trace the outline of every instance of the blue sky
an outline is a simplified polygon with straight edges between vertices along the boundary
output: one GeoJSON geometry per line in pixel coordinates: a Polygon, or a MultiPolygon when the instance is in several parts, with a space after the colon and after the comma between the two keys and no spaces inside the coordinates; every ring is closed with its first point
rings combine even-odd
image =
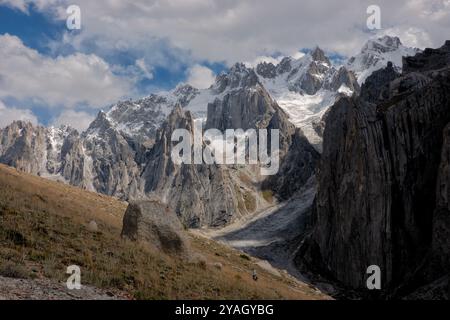
{"type": "MultiPolygon", "coordinates": [[[[137,59],[144,59],[147,53],[139,48],[135,50],[123,50],[119,49],[106,52],[98,48],[95,41],[85,41],[80,49],[63,42],[63,36],[75,37],[83,31],[69,31],[66,26],[66,21],[62,19],[57,19],[49,13],[37,10],[35,6],[31,4],[26,12],[4,5],[0,5],[0,34],[7,34],[18,37],[26,47],[38,51],[41,55],[56,58],[60,56],[70,56],[77,52],[97,55],[110,65],[117,66],[118,70],[113,71],[114,75],[126,77],[137,70],[129,70],[136,68],[135,63],[137,59]]],[[[151,77],[140,76],[133,84],[133,90],[120,97],[124,99],[139,97],[163,90],[170,90],[180,83],[187,80],[191,64],[180,57],[189,56],[189,52],[170,47],[165,40],[158,40],[158,49],[171,63],[172,67],[154,65],[151,69],[151,77]]],[[[20,99],[10,96],[2,99],[4,105],[23,106],[32,111],[39,123],[46,125],[52,124],[60,110],[64,110],[65,105],[59,104],[50,109],[45,105],[45,101],[34,101],[30,99],[20,99]]],[[[208,67],[215,75],[227,69],[225,62],[196,61],[197,64],[208,67]]],[[[76,106],[77,111],[84,112],[93,117],[101,108],[108,108],[108,103],[88,108],[81,103],[76,106]]]]}
{"type": "MultiPolygon", "coordinates": [[[[347,57],[357,53],[368,38],[375,35],[366,29],[367,7],[373,1],[359,0],[347,0],[345,6],[338,0],[320,2],[313,0],[227,0],[103,0],[76,0],[81,10],[81,30],[71,31],[66,28],[67,7],[74,2],[67,0],[0,0],[0,128],[17,118],[47,125],[69,124],[81,130],[86,127],[98,111],[106,108],[118,100],[141,97],[157,91],[171,89],[181,82],[187,82],[199,87],[208,87],[216,75],[235,62],[252,62],[281,55],[296,55],[299,51],[318,45],[326,51],[335,62],[342,62],[347,57]]],[[[450,30],[450,0],[429,0],[401,1],[377,0],[382,12],[382,32],[399,36],[406,45],[420,47],[441,45],[450,30]]]]}
{"type": "Polygon", "coordinates": [[[9,34],[18,36],[27,46],[35,49],[44,54],[52,54],[47,46],[49,41],[57,41],[62,38],[65,22],[61,20],[56,21],[47,14],[34,10],[34,6],[30,6],[30,10],[29,14],[22,12],[22,11],[5,6],[0,6],[0,34],[10,33],[9,34]]]}

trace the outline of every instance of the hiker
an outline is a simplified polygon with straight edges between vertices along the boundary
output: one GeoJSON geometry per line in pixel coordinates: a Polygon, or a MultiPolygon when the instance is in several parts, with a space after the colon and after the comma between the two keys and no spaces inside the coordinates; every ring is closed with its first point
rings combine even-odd
{"type": "Polygon", "coordinates": [[[255,268],[253,271],[252,277],[254,281],[257,281],[258,279],[257,273],[255,268]]]}

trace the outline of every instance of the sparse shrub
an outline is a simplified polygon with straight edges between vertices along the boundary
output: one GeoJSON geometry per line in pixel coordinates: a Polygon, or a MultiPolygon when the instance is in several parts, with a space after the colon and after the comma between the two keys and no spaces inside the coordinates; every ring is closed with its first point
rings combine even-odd
{"type": "Polygon", "coordinates": [[[0,266],[0,275],[4,277],[21,279],[25,279],[29,278],[29,274],[27,270],[21,265],[12,263],[13,262],[7,262],[1,265],[0,266]]]}
{"type": "Polygon", "coordinates": [[[6,238],[11,241],[16,245],[22,246],[27,245],[28,242],[25,236],[21,233],[15,230],[6,230],[6,238]]]}
{"type": "Polygon", "coordinates": [[[240,258],[244,259],[245,260],[250,261],[251,260],[249,256],[245,254],[240,254],[240,258]]]}
{"type": "Polygon", "coordinates": [[[201,260],[197,262],[197,266],[198,265],[200,269],[205,270],[207,269],[207,264],[205,260],[201,260]]]}

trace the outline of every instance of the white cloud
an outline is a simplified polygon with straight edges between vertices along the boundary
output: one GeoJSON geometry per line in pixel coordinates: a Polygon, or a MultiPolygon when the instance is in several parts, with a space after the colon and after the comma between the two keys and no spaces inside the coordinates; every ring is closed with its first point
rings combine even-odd
{"type": "MultiPolygon", "coordinates": [[[[66,42],[81,50],[94,42],[104,54],[122,48],[143,53],[148,66],[162,65],[170,68],[174,59],[168,59],[166,50],[158,50],[162,39],[174,47],[192,54],[190,62],[206,60],[215,62],[224,61],[230,65],[238,61],[252,61],[259,56],[287,55],[302,48],[311,48],[317,45],[327,50],[349,56],[357,53],[368,38],[375,34],[366,28],[367,15],[366,10],[370,2],[358,0],[347,0],[344,5],[340,0],[321,1],[274,0],[132,0],[126,1],[108,0],[102,1],[78,0],[77,5],[81,7],[83,32],[65,37],[66,42]]],[[[448,0],[378,0],[376,4],[380,5],[383,31],[399,32],[399,36],[411,28],[427,36],[426,41],[418,40],[418,44],[426,43],[434,47],[442,45],[448,36],[450,25],[450,5],[448,0]]],[[[23,9],[26,4],[33,2],[38,9],[53,13],[59,19],[64,18],[65,8],[73,2],[70,0],[0,0],[23,9]]]]}
{"type": "Polygon", "coordinates": [[[269,56],[258,56],[252,61],[244,62],[244,64],[248,67],[255,67],[259,64],[264,62],[269,63],[276,65],[281,61],[282,57],[276,57],[276,58],[269,56]]]}
{"type": "Polygon", "coordinates": [[[0,101],[0,128],[7,126],[13,122],[13,121],[18,120],[28,121],[34,124],[38,123],[37,117],[33,114],[31,110],[6,107],[3,103],[4,102],[0,101]]]}
{"type": "Polygon", "coordinates": [[[153,75],[150,68],[147,66],[145,61],[142,57],[141,59],[137,59],[135,63],[138,68],[142,71],[144,77],[151,80],[152,78],[153,80],[153,75]]]}
{"type": "Polygon", "coordinates": [[[29,12],[29,5],[31,4],[36,8],[40,10],[47,8],[51,5],[57,4],[62,2],[59,0],[0,0],[0,5],[5,5],[19,10],[23,12],[28,14],[29,12]]]}
{"type": "Polygon", "coordinates": [[[80,132],[82,132],[87,129],[92,121],[94,120],[95,116],[82,111],[65,110],[53,121],[52,125],[58,127],[62,125],[68,125],[76,129],[80,132]]]}
{"type": "Polygon", "coordinates": [[[296,51],[298,52],[293,53],[291,56],[295,59],[299,59],[303,57],[304,56],[306,55],[302,52],[296,51]]]}
{"type": "Polygon", "coordinates": [[[188,77],[186,82],[196,88],[201,89],[209,88],[214,82],[215,80],[215,76],[212,70],[204,66],[202,66],[197,64],[195,65],[189,69],[188,73],[188,77]]]}
{"type": "Polygon", "coordinates": [[[19,10],[25,13],[27,13],[28,12],[26,0],[0,0],[0,5],[5,5],[19,10]]]}
{"type": "MultiPolygon", "coordinates": [[[[281,62],[281,61],[284,57],[285,56],[281,55],[276,57],[268,56],[260,56],[256,57],[253,61],[248,62],[244,62],[244,64],[248,67],[255,67],[259,64],[263,62],[270,63],[276,65],[281,62]]],[[[298,51],[294,52],[294,53],[286,55],[291,57],[295,59],[299,59],[305,55],[304,53],[298,51]]]]}
{"type": "Polygon", "coordinates": [[[380,31],[380,35],[390,35],[394,34],[397,35],[405,46],[420,48],[430,47],[433,46],[432,41],[429,34],[424,30],[412,27],[394,27],[392,28],[386,29],[381,32],[380,31]]]}
{"type": "Polygon", "coordinates": [[[50,107],[61,106],[72,108],[80,104],[95,108],[98,108],[116,101],[130,92],[131,84],[127,79],[117,77],[112,72],[110,67],[104,60],[93,54],[87,55],[79,53],[67,56],[59,56],[54,59],[42,55],[36,51],[25,46],[19,38],[6,34],[0,36],[0,98],[13,97],[18,100],[30,101],[50,107]]]}
{"type": "MultiPolygon", "coordinates": [[[[343,4],[340,0],[319,1],[280,0],[275,2],[271,0],[168,0],[98,1],[78,0],[77,4],[81,7],[84,32],[70,38],[73,43],[80,48],[90,39],[101,41],[101,48],[105,51],[119,47],[126,47],[136,50],[140,48],[149,47],[161,39],[166,39],[175,47],[191,52],[193,60],[225,61],[229,64],[239,61],[252,61],[258,56],[271,56],[277,53],[287,55],[301,48],[311,48],[318,45],[324,49],[346,55],[352,55],[358,52],[366,40],[374,34],[366,28],[367,15],[366,10],[370,2],[358,0],[350,0],[343,4]]],[[[383,29],[402,30],[414,28],[428,34],[432,46],[442,46],[450,28],[450,8],[448,0],[406,0],[400,1],[378,0],[377,4],[381,9],[382,25],[383,29]]],[[[145,60],[152,65],[156,63],[170,63],[162,52],[147,50],[145,60]]],[[[57,13],[57,7],[67,7],[69,0],[50,1],[47,5],[41,0],[40,9],[57,13]]]]}

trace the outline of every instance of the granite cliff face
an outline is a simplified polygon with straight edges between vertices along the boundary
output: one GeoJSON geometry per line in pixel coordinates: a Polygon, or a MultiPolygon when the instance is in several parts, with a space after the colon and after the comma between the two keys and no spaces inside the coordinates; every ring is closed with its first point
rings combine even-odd
{"type": "Polygon", "coordinates": [[[237,181],[233,181],[236,177],[230,173],[232,169],[225,166],[201,164],[175,164],[171,156],[173,145],[171,141],[172,134],[175,129],[186,129],[193,135],[194,121],[189,111],[185,112],[178,106],[169,116],[159,133],[155,145],[149,153],[147,162],[142,174],[141,183],[143,194],[156,196],[169,205],[177,214],[185,225],[190,227],[211,226],[218,226],[225,225],[233,219],[246,213],[246,208],[239,208],[239,201],[242,201],[237,181]]]}
{"type": "Polygon", "coordinates": [[[439,169],[437,177],[436,192],[436,205],[433,216],[432,223],[431,261],[426,276],[428,281],[433,280],[435,272],[443,274],[448,273],[450,266],[450,248],[449,244],[450,234],[450,152],[450,124],[445,127],[443,135],[443,144],[439,169]]]}
{"type": "Polygon", "coordinates": [[[269,177],[263,182],[263,189],[272,190],[280,200],[286,200],[290,198],[305,185],[310,178],[315,175],[317,166],[319,162],[320,155],[308,141],[301,130],[297,129],[292,137],[292,141],[281,162],[280,169],[277,174],[269,177]]]}
{"type": "Polygon", "coordinates": [[[265,128],[278,107],[269,94],[261,84],[254,70],[246,67],[242,64],[237,64],[231,68],[229,73],[220,75],[217,80],[212,89],[218,94],[225,93],[222,97],[216,98],[213,102],[208,104],[208,114],[206,122],[206,129],[213,128],[223,131],[227,129],[241,129],[246,130],[252,128],[265,128]]]}
{"type": "Polygon", "coordinates": [[[369,265],[377,265],[381,268],[384,293],[402,295],[421,285],[431,282],[448,273],[448,226],[450,217],[447,204],[448,134],[446,127],[450,121],[450,41],[439,49],[427,49],[421,54],[404,59],[403,75],[395,74],[390,66],[368,78],[362,89],[362,97],[342,97],[329,111],[324,136],[323,152],[319,170],[315,228],[297,255],[299,266],[307,266],[349,287],[361,290],[365,289],[366,270],[369,265]]]}
{"type": "Polygon", "coordinates": [[[79,134],[73,129],[66,126],[59,128],[47,128],[40,126],[35,126],[28,122],[17,121],[0,130],[0,162],[18,168],[19,170],[46,177],[51,177],[57,175],[61,170],[64,156],[62,148],[64,143],[68,138],[79,134]]]}

